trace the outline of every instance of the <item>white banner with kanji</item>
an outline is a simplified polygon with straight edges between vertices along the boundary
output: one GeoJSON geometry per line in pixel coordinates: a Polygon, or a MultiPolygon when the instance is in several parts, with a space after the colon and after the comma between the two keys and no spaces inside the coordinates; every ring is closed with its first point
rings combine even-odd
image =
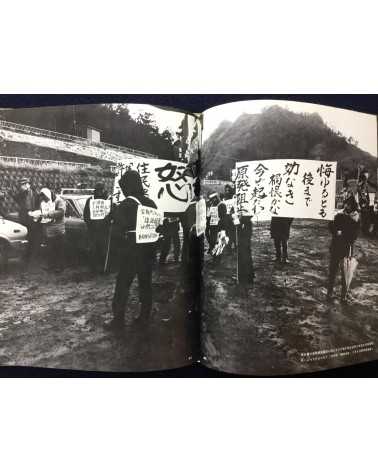
{"type": "Polygon", "coordinates": [[[145,191],[149,198],[153,200],[158,207],[160,211],[167,213],[178,213],[185,212],[191,201],[193,196],[193,178],[185,173],[187,167],[185,163],[181,162],[157,159],[139,158],[130,158],[117,165],[117,174],[115,180],[114,187],[115,201],[119,202],[124,199],[122,192],[119,187],[118,182],[122,175],[129,169],[137,170],[140,174],[145,191]]]}
{"type": "Polygon", "coordinates": [[[248,215],[259,221],[268,220],[273,216],[330,220],[334,219],[335,209],[336,177],[336,162],[296,159],[275,159],[269,160],[240,162],[236,163],[236,175],[235,184],[237,213],[244,215],[248,215]]]}

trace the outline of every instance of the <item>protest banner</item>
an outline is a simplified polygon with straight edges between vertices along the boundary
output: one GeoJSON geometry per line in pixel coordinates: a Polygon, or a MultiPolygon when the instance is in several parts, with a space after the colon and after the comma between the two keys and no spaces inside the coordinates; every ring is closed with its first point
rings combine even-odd
{"type": "Polygon", "coordinates": [[[196,233],[197,237],[201,235],[205,232],[206,226],[206,203],[205,201],[202,197],[200,200],[196,202],[196,233]]]}
{"type": "Polygon", "coordinates": [[[330,220],[334,219],[335,209],[336,177],[336,162],[295,159],[276,159],[272,160],[238,162],[236,166],[236,207],[239,214],[250,216],[254,219],[259,221],[268,220],[273,216],[330,220]]]}
{"type": "Polygon", "coordinates": [[[117,174],[115,179],[114,188],[115,202],[119,203],[124,197],[119,187],[118,182],[122,175],[128,170],[132,169],[139,172],[146,195],[154,201],[158,207],[160,211],[168,213],[178,213],[185,212],[191,201],[193,196],[193,178],[184,171],[187,169],[186,163],[173,161],[157,159],[140,158],[128,158],[117,165],[117,174]]]}
{"type": "Polygon", "coordinates": [[[148,243],[155,242],[159,239],[159,235],[156,231],[157,228],[162,222],[163,217],[160,211],[156,209],[142,205],[138,205],[137,219],[136,226],[136,243],[148,243]]]}
{"type": "Polygon", "coordinates": [[[111,204],[110,200],[98,199],[91,198],[90,203],[89,202],[90,218],[92,220],[103,220],[110,212],[111,204]]]}

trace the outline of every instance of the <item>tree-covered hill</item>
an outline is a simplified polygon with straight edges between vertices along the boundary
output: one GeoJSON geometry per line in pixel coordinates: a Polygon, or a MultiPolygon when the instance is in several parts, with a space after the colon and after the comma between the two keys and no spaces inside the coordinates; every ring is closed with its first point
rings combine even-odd
{"type": "Polygon", "coordinates": [[[203,152],[203,171],[205,176],[209,171],[213,171],[212,178],[225,179],[230,179],[230,172],[236,161],[240,161],[282,158],[313,159],[338,161],[338,177],[347,176],[354,179],[357,175],[357,167],[361,166],[370,171],[371,178],[374,182],[376,178],[377,159],[369,153],[359,149],[358,144],[352,137],[344,136],[330,128],[317,113],[296,113],[278,106],[273,106],[265,109],[261,114],[243,114],[233,123],[224,121],[219,126],[204,143],[203,152]]]}
{"type": "Polygon", "coordinates": [[[143,113],[134,119],[125,105],[116,105],[99,104],[95,105],[83,105],[52,107],[9,109],[0,110],[0,119],[30,126],[82,137],[86,137],[86,132],[88,125],[101,131],[101,140],[106,143],[122,146],[153,154],[160,158],[177,160],[179,155],[180,137],[179,133],[174,134],[168,129],[161,131],[150,113],[143,113]]]}

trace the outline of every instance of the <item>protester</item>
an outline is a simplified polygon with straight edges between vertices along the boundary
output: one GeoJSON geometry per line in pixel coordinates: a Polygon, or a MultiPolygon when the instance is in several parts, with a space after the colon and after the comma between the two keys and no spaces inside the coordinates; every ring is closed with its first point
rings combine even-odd
{"type": "Polygon", "coordinates": [[[362,173],[359,180],[358,185],[358,202],[360,207],[361,215],[361,230],[364,235],[369,235],[370,225],[370,214],[371,216],[370,207],[370,200],[368,184],[368,176],[366,173],[362,173]]]}
{"type": "Polygon", "coordinates": [[[209,246],[208,252],[211,253],[216,243],[218,234],[218,225],[219,221],[218,206],[220,202],[220,199],[217,193],[213,193],[209,195],[208,208],[208,212],[206,228],[206,236],[209,246]]]}
{"type": "Polygon", "coordinates": [[[372,213],[372,225],[373,223],[372,235],[376,237],[378,236],[378,201],[377,196],[374,201],[374,203],[372,213]]]}
{"type": "Polygon", "coordinates": [[[349,197],[353,196],[353,190],[349,182],[349,181],[348,177],[345,177],[343,183],[343,187],[341,191],[342,200],[343,204],[349,197]]]}
{"type": "Polygon", "coordinates": [[[333,291],[337,274],[341,265],[342,282],[341,299],[346,302],[347,292],[343,262],[344,257],[348,257],[353,255],[353,245],[357,238],[360,224],[360,220],[358,210],[358,205],[354,197],[350,196],[344,203],[344,207],[343,212],[336,215],[333,221],[329,222],[329,228],[332,235],[330,250],[330,256],[329,273],[327,295],[327,300],[332,300],[333,291]]]}
{"type": "Polygon", "coordinates": [[[90,257],[90,262],[91,268],[94,273],[103,273],[107,247],[107,240],[109,228],[109,220],[106,216],[102,219],[95,219],[91,218],[90,205],[92,200],[106,200],[108,196],[103,182],[98,182],[95,186],[93,197],[89,197],[86,202],[83,215],[87,227],[89,243],[90,257]]]}
{"type": "Polygon", "coordinates": [[[227,217],[226,215],[225,220],[226,232],[229,239],[229,245],[230,251],[232,248],[236,248],[236,237],[235,226],[233,223],[233,216],[235,212],[233,205],[228,205],[228,202],[234,202],[234,189],[232,185],[226,183],[224,190],[224,203],[226,206],[227,217]]]}
{"type": "Polygon", "coordinates": [[[255,276],[253,266],[251,250],[252,226],[252,221],[250,216],[241,216],[239,219],[240,224],[237,225],[237,262],[238,282],[241,284],[252,284],[255,276]]]}
{"type": "Polygon", "coordinates": [[[290,235],[290,228],[294,218],[279,217],[273,216],[271,220],[270,229],[271,238],[273,239],[275,248],[276,256],[276,262],[288,263],[288,242],[290,235]]]}
{"type": "Polygon", "coordinates": [[[41,241],[41,225],[39,221],[35,221],[30,215],[30,212],[38,210],[40,203],[38,193],[31,188],[29,178],[22,178],[19,182],[20,189],[19,193],[14,197],[18,205],[19,222],[27,228],[27,235],[28,243],[25,255],[25,263],[27,267],[38,254],[41,241]]]}
{"type": "Polygon", "coordinates": [[[47,188],[42,188],[40,192],[40,204],[41,216],[40,221],[42,225],[44,237],[47,245],[48,265],[48,269],[59,271],[63,270],[64,262],[64,248],[65,222],[66,202],[60,197],[55,195],[52,191],[47,188]]]}
{"type": "Polygon", "coordinates": [[[119,185],[123,194],[126,197],[115,210],[113,218],[116,229],[123,237],[120,258],[120,267],[116,283],[112,306],[113,318],[109,326],[110,329],[119,330],[124,327],[124,316],[129,294],[129,289],[136,275],[138,276],[139,290],[139,295],[141,307],[139,320],[144,322],[148,321],[151,313],[152,305],[152,271],[153,265],[156,255],[156,243],[150,243],[136,244],[136,226],[138,206],[141,205],[156,209],[157,207],[154,201],[145,196],[141,178],[138,172],[133,170],[128,170],[119,181],[119,185]]]}
{"type": "Polygon", "coordinates": [[[174,256],[174,260],[176,263],[179,262],[180,252],[180,242],[179,233],[180,225],[178,217],[167,217],[163,219],[162,231],[163,239],[159,262],[161,265],[165,264],[168,255],[172,244],[173,244],[174,256]]]}
{"type": "Polygon", "coordinates": [[[198,316],[200,315],[201,297],[202,270],[204,247],[204,235],[197,236],[196,223],[196,208],[197,202],[201,200],[200,193],[200,181],[197,177],[194,184],[194,196],[190,204],[182,217],[183,237],[182,260],[182,285],[187,295],[187,304],[189,313],[194,313],[198,316]]]}

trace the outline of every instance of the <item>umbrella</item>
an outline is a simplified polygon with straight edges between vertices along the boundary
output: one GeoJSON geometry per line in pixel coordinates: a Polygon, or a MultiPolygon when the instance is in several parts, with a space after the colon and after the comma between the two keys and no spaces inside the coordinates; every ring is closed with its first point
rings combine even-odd
{"type": "Polygon", "coordinates": [[[358,265],[358,262],[356,258],[352,256],[351,249],[350,250],[349,256],[345,257],[343,261],[344,275],[346,286],[346,290],[348,291],[355,272],[358,265]]]}

